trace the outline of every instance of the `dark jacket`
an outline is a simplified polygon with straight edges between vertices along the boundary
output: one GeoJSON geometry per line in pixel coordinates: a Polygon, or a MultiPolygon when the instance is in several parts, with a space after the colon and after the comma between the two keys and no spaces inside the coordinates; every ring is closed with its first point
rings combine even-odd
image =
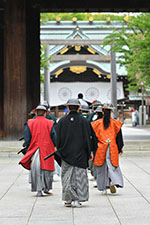
{"type": "Polygon", "coordinates": [[[97,149],[97,145],[95,143],[94,136],[94,132],[88,120],[80,116],[80,114],[76,112],[71,112],[66,116],[60,119],[57,125],[56,134],[57,132],[57,143],[56,145],[60,156],[62,160],[73,166],[75,166],[81,168],[87,168],[88,166],[88,162],[91,152],[91,151],[95,151],[97,149]]]}
{"type": "Polygon", "coordinates": [[[118,148],[118,152],[121,153],[121,151],[124,145],[122,134],[122,131],[121,128],[117,135],[116,140],[116,141],[118,148]]]}

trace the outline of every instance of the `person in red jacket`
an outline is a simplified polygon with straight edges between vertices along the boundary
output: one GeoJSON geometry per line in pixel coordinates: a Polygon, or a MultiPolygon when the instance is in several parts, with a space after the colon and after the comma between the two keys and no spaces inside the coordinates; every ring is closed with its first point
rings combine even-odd
{"type": "Polygon", "coordinates": [[[35,110],[36,115],[37,115],[35,119],[33,120],[28,121],[25,128],[24,133],[25,144],[27,148],[27,152],[24,156],[19,163],[20,164],[25,168],[28,170],[31,170],[31,191],[37,191],[37,196],[43,196],[43,192],[46,194],[51,194],[50,189],[52,189],[53,174],[54,168],[54,157],[52,157],[45,161],[44,158],[55,151],[56,135],[55,129],[53,125],[54,125],[54,121],[45,118],[46,114],[46,108],[43,106],[39,105],[35,110]]]}

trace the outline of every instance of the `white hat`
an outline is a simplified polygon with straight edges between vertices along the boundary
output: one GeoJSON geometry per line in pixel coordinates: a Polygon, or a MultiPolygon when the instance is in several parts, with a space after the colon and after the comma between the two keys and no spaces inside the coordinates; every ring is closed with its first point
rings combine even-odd
{"type": "Polygon", "coordinates": [[[95,110],[95,112],[102,112],[102,106],[100,107],[99,105],[95,110]]]}
{"type": "Polygon", "coordinates": [[[35,111],[40,110],[47,111],[46,107],[45,107],[42,105],[38,105],[35,110],[35,111]]]}
{"type": "Polygon", "coordinates": [[[78,99],[69,99],[65,105],[67,106],[71,105],[75,105],[80,106],[81,105],[78,99]]]}
{"type": "Polygon", "coordinates": [[[91,105],[91,107],[97,106],[101,106],[102,105],[101,101],[98,100],[94,100],[91,105]]]}
{"type": "Polygon", "coordinates": [[[81,111],[85,111],[89,112],[90,111],[90,107],[87,105],[81,105],[80,108],[81,111]]]}
{"type": "Polygon", "coordinates": [[[108,109],[112,110],[116,107],[112,107],[114,106],[110,103],[104,103],[102,107],[104,109],[108,109]]]}

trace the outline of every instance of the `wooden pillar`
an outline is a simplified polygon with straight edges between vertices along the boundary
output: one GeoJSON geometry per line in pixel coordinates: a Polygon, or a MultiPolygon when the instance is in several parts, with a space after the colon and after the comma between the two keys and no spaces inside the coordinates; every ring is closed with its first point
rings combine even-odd
{"type": "Polygon", "coordinates": [[[59,115],[58,105],[57,107],[56,105],[55,110],[55,117],[58,117],[59,115]]]}
{"type": "Polygon", "coordinates": [[[4,62],[4,50],[3,52],[4,44],[4,17],[3,19],[4,14],[3,11],[0,11],[0,137],[3,136],[4,122],[4,98],[3,100],[4,96],[4,73],[3,69],[5,68],[3,68],[4,62]]]}
{"type": "Polygon", "coordinates": [[[26,0],[27,2],[27,25],[26,30],[27,28],[26,35],[27,39],[26,40],[26,48],[27,74],[27,111],[28,113],[40,103],[40,10],[37,5],[37,7],[33,7],[31,4],[32,1],[28,0],[26,0]]]}
{"type": "Polygon", "coordinates": [[[22,1],[18,0],[6,0],[5,2],[4,21],[5,25],[4,34],[4,96],[4,115],[6,115],[4,121],[4,127],[5,135],[7,139],[15,139],[23,135],[24,125],[27,119],[27,115],[30,111],[32,109],[38,105],[40,101],[40,12],[38,8],[31,5],[31,0],[25,0],[22,1]]]}
{"type": "Polygon", "coordinates": [[[117,116],[117,82],[116,67],[116,56],[114,52],[112,50],[111,53],[111,101],[112,105],[116,108],[113,111],[113,116],[116,120],[117,116]]]}
{"type": "Polygon", "coordinates": [[[26,120],[26,110],[27,106],[26,91],[26,13],[25,0],[19,1],[21,0],[5,0],[5,14],[4,18],[5,24],[4,39],[5,40],[4,45],[4,92],[5,90],[4,97],[4,113],[5,117],[4,122],[4,128],[5,134],[7,138],[12,139],[22,136],[24,124],[26,120]]]}

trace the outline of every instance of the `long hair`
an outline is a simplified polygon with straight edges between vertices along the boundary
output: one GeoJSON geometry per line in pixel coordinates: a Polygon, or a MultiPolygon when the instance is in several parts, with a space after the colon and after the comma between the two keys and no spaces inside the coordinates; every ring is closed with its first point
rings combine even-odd
{"type": "Polygon", "coordinates": [[[104,113],[103,120],[104,129],[107,129],[109,127],[111,115],[111,110],[109,109],[104,109],[104,113]]]}

